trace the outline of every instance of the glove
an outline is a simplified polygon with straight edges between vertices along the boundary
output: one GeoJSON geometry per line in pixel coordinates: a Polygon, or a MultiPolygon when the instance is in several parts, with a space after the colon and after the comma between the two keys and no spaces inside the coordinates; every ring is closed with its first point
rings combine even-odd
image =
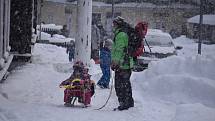
{"type": "Polygon", "coordinates": [[[114,62],[112,62],[111,67],[112,70],[114,71],[118,69],[119,67],[119,65],[114,62]]]}

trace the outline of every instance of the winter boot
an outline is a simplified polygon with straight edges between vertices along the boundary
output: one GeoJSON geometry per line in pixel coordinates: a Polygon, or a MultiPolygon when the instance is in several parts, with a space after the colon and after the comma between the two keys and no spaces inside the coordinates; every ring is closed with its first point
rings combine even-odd
{"type": "Polygon", "coordinates": [[[128,110],[129,107],[127,106],[118,106],[118,110],[122,111],[123,110],[128,110]]]}
{"type": "Polygon", "coordinates": [[[67,102],[63,104],[65,105],[63,106],[68,107],[72,107],[74,105],[72,104],[67,102]]]}

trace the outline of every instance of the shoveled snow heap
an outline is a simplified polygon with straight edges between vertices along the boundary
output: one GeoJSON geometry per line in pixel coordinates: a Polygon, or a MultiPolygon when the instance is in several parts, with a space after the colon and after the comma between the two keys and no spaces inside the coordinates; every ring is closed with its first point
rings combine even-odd
{"type": "MultiPolygon", "coordinates": [[[[150,63],[149,69],[142,72],[133,73],[131,78],[133,91],[133,95],[135,102],[135,107],[125,111],[114,112],[112,109],[119,105],[115,94],[114,92],[107,106],[103,109],[99,111],[93,109],[100,107],[105,101],[110,90],[106,89],[104,90],[97,88],[95,95],[92,99],[92,106],[86,109],[78,108],[67,108],[63,106],[63,90],[58,87],[59,83],[63,80],[69,77],[72,71],[72,63],[69,63],[65,48],[60,48],[56,46],[50,45],[36,44],[33,56],[32,63],[27,64],[16,69],[11,73],[5,83],[0,84],[0,121],[84,121],[116,121],[114,120],[121,121],[214,121],[215,117],[215,67],[214,69],[215,59],[214,55],[215,47],[214,45],[203,45],[203,51],[201,56],[196,54],[196,45],[188,39],[184,37],[180,37],[175,40],[176,45],[180,45],[184,48],[179,51],[179,55],[160,60],[160,61],[150,63]],[[179,40],[184,41],[181,44],[179,40]]],[[[97,66],[92,62],[90,69],[90,73],[94,76],[91,77],[97,82],[101,75],[101,71],[98,64],[97,66]]]]}

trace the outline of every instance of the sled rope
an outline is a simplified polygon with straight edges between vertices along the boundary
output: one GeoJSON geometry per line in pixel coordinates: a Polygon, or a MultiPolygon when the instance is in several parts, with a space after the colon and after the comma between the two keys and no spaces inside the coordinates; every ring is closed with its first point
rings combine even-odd
{"type": "Polygon", "coordinates": [[[94,110],[99,110],[105,107],[107,104],[112,94],[113,87],[114,77],[114,72],[112,72],[111,76],[112,74],[111,82],[111,86],[110,90],[109,95],[105,103],[99,108],[98,108],[94,110]]]}

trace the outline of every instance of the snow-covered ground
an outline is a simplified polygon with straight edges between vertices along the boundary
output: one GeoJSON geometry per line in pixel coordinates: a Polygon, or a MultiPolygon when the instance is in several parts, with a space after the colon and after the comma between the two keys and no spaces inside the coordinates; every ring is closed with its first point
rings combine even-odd
{"type": "MultiPolygon", "coordinates": [[[[133,73],[131,79],[133,90],[133,95],[135,102],[135,107],[124,111],[112,111],[112,109],[119,105],[114,91],[107,106],[101,110],[93,110],[104,104],[110,90],[96,88],[96,92],[92,99],[92,106],[87,108],[79,108],[63,107],[63,89],[58,87],[61,81],[69,77],[72,70],[72,63],[69,63],[65,48],[61,48],[53,45],[41,44],[36,44],[32,59],[32,63],[19,67],[12,72],[4,83],[0,85],[0,121],[86,121],[167,121],[215,121],[215,67],[215,54],[215,45],[202,45],[202,55],[197,55],[197,44],[183,36],[174,40],[175,45],[183,46],[183,49],[178,52],[178,56],[174,56],[154,62],[150,63],[149,67],[150,68],[142,72],[137,72],[133,73]]],[[[101,71],[98,65],[91,63],[90,72],[93,76],[92,77],[96,82],[101,75],[101,71]]]]}

